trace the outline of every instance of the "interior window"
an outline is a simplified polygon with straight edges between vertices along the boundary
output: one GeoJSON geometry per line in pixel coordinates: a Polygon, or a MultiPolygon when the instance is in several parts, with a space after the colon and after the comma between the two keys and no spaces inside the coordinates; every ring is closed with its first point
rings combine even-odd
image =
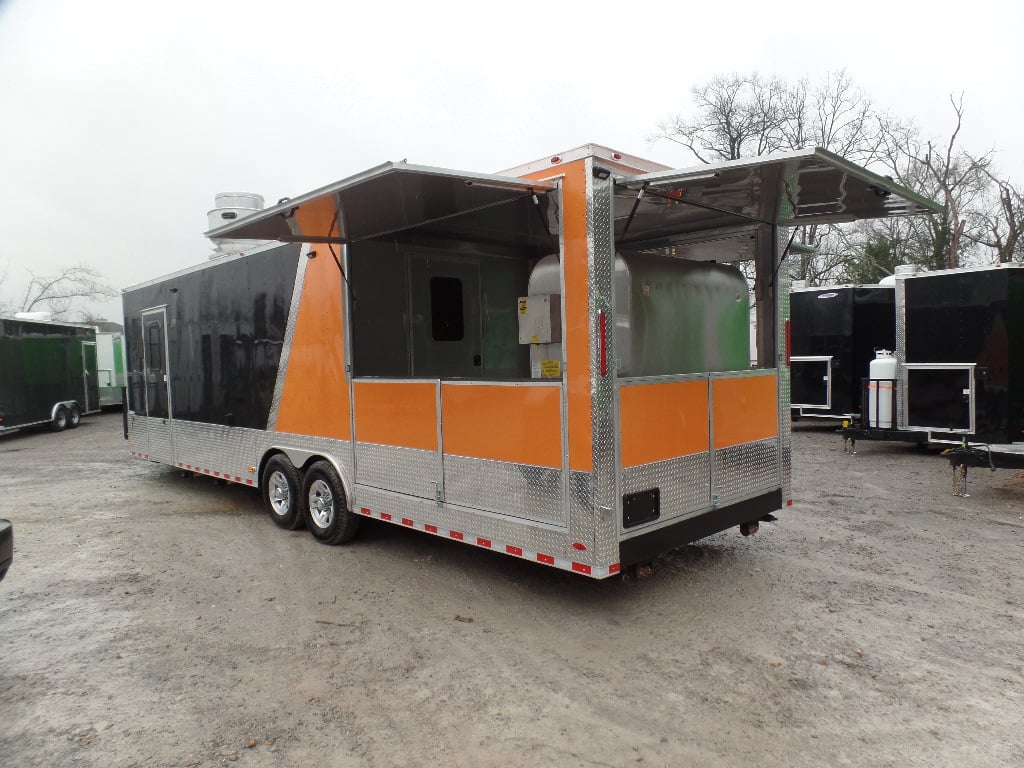
{"type": "Polygon", "coordinates": [[[436,341],[461,341],[465,334],[462,283],[461,279],[448,277],[431,277],[430,284],[432,338],[436,341]]]}

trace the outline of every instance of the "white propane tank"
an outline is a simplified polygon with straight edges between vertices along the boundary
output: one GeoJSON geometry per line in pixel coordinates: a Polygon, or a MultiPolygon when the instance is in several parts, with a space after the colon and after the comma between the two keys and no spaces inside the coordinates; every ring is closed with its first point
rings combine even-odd
{"type": "Polygon", "coordinates": [[[877,350],[875,359],[870,362],[869,367],[868,400],[868,413],[864,415],[866,425],[870,428],[893,429],[894,396],[896,384],[897,362],[891,351],[885,350],[877,350]]]}

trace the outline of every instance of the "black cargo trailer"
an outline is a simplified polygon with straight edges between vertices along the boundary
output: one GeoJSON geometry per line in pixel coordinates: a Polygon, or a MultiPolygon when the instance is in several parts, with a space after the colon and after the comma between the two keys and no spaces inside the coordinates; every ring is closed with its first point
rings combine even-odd
{"type": "Polygon", "coordinates": [[[856,418],[861,414],[861,380],[868,375],[870,363],[878,349],[894,350],[895,344],[895,294],[893,285],[844,285],[838,286],[794,289],[790,296],[791,323],[790,334],[791,405],[793,417],[856,418]]]}
{"type": "Polygon", "coordinates": [[[86,326],[14,317],[0,317],[0,433],[29,426],[50,424],[54,430],[77,427],[82,415],[98,410],[99,404],[95,328],[86,326]]]}
{"type": "Polygon", "coordinates": [[[944,444],[952,446],[943,452],[955,469],[954,493],[966,492],[966,466],[1019,468],[1024,465],[1024,264],[1002,264],[993,266],[936,271],[896,277],[896,361],[894,379],[863,379],[862,395],[867,417],[841,430],[850,451],[858,439],[944,444]],[[895,413],[895,423],[879,429],[871,417],[871,413],[895,413]]]}
{"type": "Polygon", "coordinates": [[[901,429],[930,432],[933,440],[961,436],[977,442],[1024,449],[1024,264],[1006,264],[993,267],[939,271],[907,278],[898,282],[898,323],[902,331],[897,349],[902,400],[897,400],[898,425],[901,429]]]}

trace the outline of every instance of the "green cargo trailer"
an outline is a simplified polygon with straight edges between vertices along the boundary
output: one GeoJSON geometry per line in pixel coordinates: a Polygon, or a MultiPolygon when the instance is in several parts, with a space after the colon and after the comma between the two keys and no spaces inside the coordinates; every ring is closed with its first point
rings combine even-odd
{"type": "Polygon", "coordinates": [[[49,424],[56,431],[77,426],[83,414],[97,411],[100,407],[97,362],[96,333],[94,327],[15,317],[0,317],[0,433],[29,426],[49,424]]]}

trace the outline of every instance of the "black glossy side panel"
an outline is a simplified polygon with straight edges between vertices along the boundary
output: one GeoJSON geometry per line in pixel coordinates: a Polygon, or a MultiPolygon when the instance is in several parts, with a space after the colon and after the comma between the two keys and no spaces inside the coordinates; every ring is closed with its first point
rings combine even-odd
{"type": "Polygon", "coordinates": [[[142,413],[142,377],[143,361],[141,311],[163,305],[167,306],[168,364],[171,387],[171,418],[260,429],[266,429],[282,352],[301,245],[289,244],[239,258],[213,261],[199,270],[126,292],[124,299],[129,395],[132,410],[142,413]]]}
{"type": "MultiPolygon", "coordinates": [[[[832,408],[821,413],[845,414],[859,413],[861,406],[861,379],[868,376],[868,369],[877,349],[893,350],[895,346],[895,311],[894,288],[885,286],[847,286],[808,291],[798,291],[791,294],[791,355],[796,356],[832,356],[831,384],[832,388],[832,408]]],[[[823,401],[823,367],[805,365],[801,371],[793,370],[791,402],[796,403],[810,403],[823,401]]]]}
{"type": "MultiPolygon", "coordinates": [[[[1022,359],[1018,350],[1024,322],[1019,304],[1022,299],[1019,270],[993,269],[917,277],[906,281],[906,325],[905,360],[909,363],[975,363],[975,438],[982,441],[1004,443],[1023,440],[1020,430],[1024,428],[1022,359]]],[[[940,397],[939,393],[925,393],[926,397],[940,397]]]]}

